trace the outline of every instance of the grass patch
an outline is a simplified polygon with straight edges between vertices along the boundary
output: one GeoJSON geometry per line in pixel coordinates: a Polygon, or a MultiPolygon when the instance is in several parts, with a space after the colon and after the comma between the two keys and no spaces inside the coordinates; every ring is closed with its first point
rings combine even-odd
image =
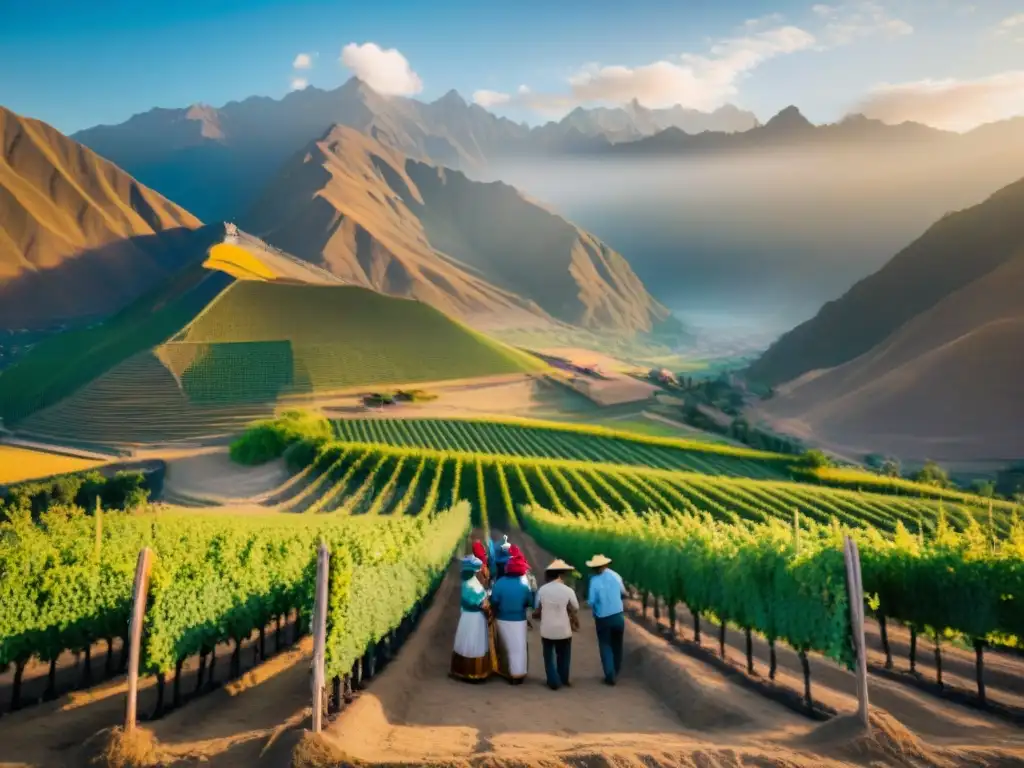
{"type": "MultiPolygon", "coordinates": [[[[262,464],[282,456],[291,446],[301,443],[315,444],[330,439],[332,432],[331,423],[320,414],[304,411],[288,411],[273,419],[256,423],[249,427],[244,434],[232,443],[229,450],[231,459],[237,463],[249,466],[262,464]]],[[[305,454],[291,456],[288,464],[297,464],[305,454]]],[[[298,448],[294,453],[298,454],[298,448]]]]}

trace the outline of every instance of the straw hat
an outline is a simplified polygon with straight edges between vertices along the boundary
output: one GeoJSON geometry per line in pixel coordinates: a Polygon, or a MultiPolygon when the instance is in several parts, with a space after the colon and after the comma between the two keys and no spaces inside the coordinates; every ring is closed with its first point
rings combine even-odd
{"type": "Polygon", "coordinates": [[[612,562],[611,559],[602,554],[596,554],[594,557],[586,562],[586,566],[590,568],[594,568],[606,566],[612,562]]]}
{"type": "Polygon", "coordinates": [[[547,566],[545,570],[550,571],[562,572],[565,571],[572,571],[574,570],[573,566],[567,564],[564,560],[556,559],[547,566]]]}

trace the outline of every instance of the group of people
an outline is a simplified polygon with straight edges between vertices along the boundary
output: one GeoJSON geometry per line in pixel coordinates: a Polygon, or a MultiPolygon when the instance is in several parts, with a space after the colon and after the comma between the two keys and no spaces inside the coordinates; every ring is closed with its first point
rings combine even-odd
{"type": "MultiPolygon", "coordinates": [[[[540,588],[522,551],[505,536],[498,547],[489,538],[486,544],[475,540],[472,553],[461,559],[460,619],[456,633],[450,671],[454,678],[469,681],[482,681],[496,673],[514,685],[524,682],[528,671],[528,632],[533,626],[531,619],[539,623],[547,685],[553,690],[570,685],[572,637],[579,629],[579,603],[575,590],[564,581],[575,569],[558,558],[544,569],[544,583],[540,588]]],[[[594,617],[605,684],[615,685],[621,669],[625,624],[623,610],[624,584],[619,575],[609,568],[612,560],[598,553],[585,564],[591,569],[587,598],[594,617]]]]}

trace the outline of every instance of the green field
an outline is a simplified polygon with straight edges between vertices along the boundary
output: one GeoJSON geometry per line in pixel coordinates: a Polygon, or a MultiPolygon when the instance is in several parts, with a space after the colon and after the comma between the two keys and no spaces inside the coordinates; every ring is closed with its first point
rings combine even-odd
{"type": "MultiPolygon", "coordinates": [[[[308,473],[308,481],[279,503],[279,511],[312,513],[339,512],[350,514],[417,514],[425,498],[466,499],[473,503],[475,521],[503,528],[516,525],[520,505],[537,505],[564,514],[585,517],[596,511],[672,514],[675,510],[707,514],[724,523],[783,521],[791,524],[797,511],[804,523],[830,525],[833,520],[845,526],[893,533],[900,523],[910,531],[934,531],[942,517],[956,530],[967,530],[974,523],[988,526],[987,507],[830,488],[791,482],[720,476],[610,463],[464,452],[454,453],[428,449],[339,442],[324,451],[308,473]]],[[[1011,516],[997,509],[991,521],[996,535],[1005,535],[1011,526],[1011,516]]]]}
{"type": "Polygon", "coordinates": [[[6,424],[36,434],[110,444],[194,438],[234,431],[252,419],[270,415],[280,399],[349,389],[513,374],[543,370],[541,361],[471,330],[424,303],[386,296],[355,286],[275,280],[237,280],[226,273],[196,264],[103,324],[48,339],[0,376],[0,415],[6,424]]]}
{"type": "Polygon", "coordinates": [[[408,419],[340,419],[334,422],[335,434],[343,441],[500,455],[576,460],[683,470],[715,475],[761,478],[782,478],[793,458],[748,449],[710,444],[701,441],[642,435],[608,428],[530,420],[408,419]]]}

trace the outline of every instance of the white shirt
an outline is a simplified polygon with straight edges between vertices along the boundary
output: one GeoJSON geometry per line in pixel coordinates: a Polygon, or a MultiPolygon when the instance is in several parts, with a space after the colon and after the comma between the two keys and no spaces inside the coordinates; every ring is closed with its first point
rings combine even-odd
{"type": "Polygon", "coordinates": [[[538,590],[536,598],[536,606],[541,609],[540,633],[542,638],[553,640],[559,640],[571,638],[572,630],[569,619],[568,610],[569,606],[578,611],[579,605],[575,592],[572,588],[560,581],[553,581],[544,585],[538,590]]]}

